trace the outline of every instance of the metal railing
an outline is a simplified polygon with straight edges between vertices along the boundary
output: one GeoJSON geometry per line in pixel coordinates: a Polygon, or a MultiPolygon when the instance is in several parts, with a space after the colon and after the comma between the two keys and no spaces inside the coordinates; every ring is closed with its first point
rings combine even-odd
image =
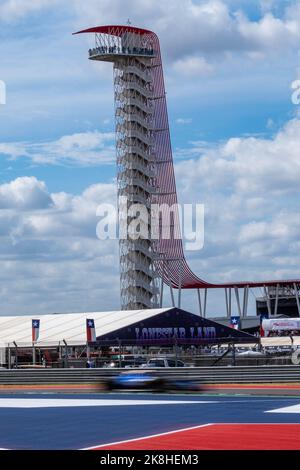
{"type": "MultiPolygon", "coordinates": [[[[127,157],[121,158],[118,159],[118,164],[123,166],[124,167],[123,174],[127,171],[138,171],[143,174],[147,176],[149,178],[154,178],[155,176],[155,171],[151,168],[142,163],[141,160],[137,160],[139,159],[132,157],[134,158],[129,159],[129,154],[127,157]]],[[[122,173],[122,170],[120,170],[120,173],[122,173]]]]}
{"type": "Polygon", "coordinates": [[[133,66],[127,66],[124,72],[125,77],[128,74],[132,73],[136,75],[141,79],[148,83],[151,83],[153,79],[151,73],[150,74],[149,70],[143,70],[137,66],[131,65],[133,66]]]}
{"type": "MultiPolygon", "coordinates": [[[[159,376],[167,378],[189,379],[204,384],[261,384],[265,383],[272,384],[277,384],[300,383],[300,366],[267,366],[263,367],[239,366],[234,367],[223,367],[213,368],[209,367],[197,368],[168,368],[156,369],[155,373],[159,376]]],[[[49,385],[68,384],[98,384],[113,376],[120,374],[120,369],[64,369],[52,368],[54,369],[28,370],[0,370],[0,385],[40,385],[45,384],[49,385]]]]}
{"type": "Polygon", "coordinates": [[[89,50],[89,56],[92,60],[92,58],[109,56],[113,55],[118,56],[141,57],[153,58],[157,56],[157,52],[152,49],[142,48],[133,47],[133,48],[124,47],[120,47],[114,46],[112,47],[104,46],[101,47],[97,47],[89,50]]]}

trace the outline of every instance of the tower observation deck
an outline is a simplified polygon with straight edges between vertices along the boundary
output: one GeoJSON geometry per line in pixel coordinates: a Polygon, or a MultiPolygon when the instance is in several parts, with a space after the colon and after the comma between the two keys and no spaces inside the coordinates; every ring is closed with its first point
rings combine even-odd
{"type": "MultiPolygon", "coordinates": [[[[205,315],[207,290],[225,288],[227,313],[231,313],[231,289],[235,290],[238,308],[241,315],[246,313],[249,288],[262,287],[266,290],[269,287],[279,288],[289,285],[296,293],[299,308],[300,280],[232,282],[217,284],[206,282],[195,275],[191,270],[185,258],[180,231],[179,217],[175,210],[171,226],[171,236],[165,239],[161,236],[152,239],[151,212],[152,205],[173,208],[178,202],[171,144],[164,79],[159,39],[154,32],[127,25],[128,26],[101,26],[80,31],[74,34],[89,33],[95,34],[95,46],[89,50],[89,60],[113,63],[114,73],[116,136],[118,175],[119,224],[129,226],[134,217],[130,212],[130,206],[138,204],[147,209],[147,216],[141,224],[141,233],[149,233],[146,237],[120,239],[120,262],[121,302],[123,310],[131,310],[155,308],[162,304],[163,284],[169,285],[174,303],[173,289],[179,289],[178,305],[180,308],[182,289],[197,289],[200,307],[200,313],[205,315]],[[244,288],[244,303],[242,311],[238,293],[240,288],[244,288]],[[203,312],[200,294],[202,288],[205,293],[205,303],[203,312]]],[[[161,235],[161,223],[159,231],[161,235]]]]}

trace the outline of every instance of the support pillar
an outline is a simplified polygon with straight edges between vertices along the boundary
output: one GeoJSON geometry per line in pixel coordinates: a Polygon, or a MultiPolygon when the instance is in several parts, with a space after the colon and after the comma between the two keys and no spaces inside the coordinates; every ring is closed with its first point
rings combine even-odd
{"type": "Polygon", "coordinates": [[[161,282],[160,297],[160,307],[161,309],[163,305],[163,301],[164,287],[164,260],[163,262],[163,269],[161,282]]]}
{"type": "Polygon", "coordinates": [[[276,294],[275,305],[274,316],[277,316],[278,311],[279,297],[279,284],[277,284],[276,289],[276,294]]]}
{"type": "Polygon", "coordinates": [[[172,303],[172,307],[174,308],[176,307],[174,295],[173,288],[171,282],[170,283],[170,291],[172,303]]]}
{"type": "Polygon", "coordinates": [[[270,302],[269,294],[268,294],[266,286],[264,286],[264,291],[266,298],[267,302],[268,314],[270,318],[272,315],[271,303],[270,302]]]}
{"type": "Polygon", "coordinates": [[[239,291],[238,287],[235,287],[235,293],[236,299],[239,315],[240,319],[242,317],[242,313],[241,306],[240,302],[239,291]]]}
{"type": "Polygon", "coordinates": [[[203,312],[204,318],[206,318],[207,306],[207,297],[208,291],[209,290],[205,289],[204,294],[204,305],[203,312]]]}
{"type": "Polygon", "coordinates": [[[225,297],[226,307],[226,313],[228,319],[229,317],[229,312],[228,297],[227,288],[224,289],[225,293],[225,297]]]}
{"type": "Polygon", "coordinates": [[[178,300],[178,307],[180,310],[181,306],[182,290],[183,270],[183,264],[181,261],[180,265],[179,276],[179,283],[178,300]]]}
{"type": "Polygon", "coordinates": [[[170,288],[170,292],[172,304],[173,309],[174,308],[176,307],[174,293],[172,285],[172,281],[169,279],[168,274],[169,273],[168,264],[170,261],[167,260],[167,265],[166,269],[167,273],[167,277],[165,278],[166,284],[168,284],[170,288]]]}
{"type": "Polygon", "coordinates": [[[225,288],[225,292],[226,306],[227,318],[230,319],[231,317],[232,304],[231,295],[231,288],[227,289],[228,288],[225,288]]]}
{"type": "Polygon", "coordinates": [[[249,286],[246,286],[244,289],[243,307],[243,317],[244,319],[247,315],[248,305],[248,298],[249,290],[249,286]]]}
{"type": "Polygon", "coordinates": [[[201,294],[200,289],[197,289],[198,301],[199,305],[199,309],[200,317],[202,317],[202,309],[201,294]]]}
{"type": "Polygon", "coordinates": [[[198,297],[199,306],[200,316],[204,318],[206,318],[207,304],[207,289],[204,289],[204,296],[203,307],[202,305],[201,290],[199,289],[197,289],[198,297]]]}
{"type": "Polygon", "coordinates": [[[300,317],[300,304],[299,297],[298,288],[296,284],[297,283],[294,283],[294,287],[296,299],[298,309],[298,313],[300,317]]]}

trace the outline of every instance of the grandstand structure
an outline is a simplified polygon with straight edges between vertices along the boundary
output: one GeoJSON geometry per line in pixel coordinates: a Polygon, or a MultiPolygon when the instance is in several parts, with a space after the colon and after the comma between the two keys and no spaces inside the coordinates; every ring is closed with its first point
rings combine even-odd
{"type": "Polygon", "coordinates": [[[80,31],[74,34],[90,33],[95,35],[95,46],[89,52],[89,60],[113,62],[114,72],[117,159],[118,169],[119,223],[128,227],[134,216],[130,211],[130,204],[140,204],[148,210],[140,231],[149,235],[135,239],[120,239],[120,258],[121,302],[123,310],[142,309],[162,307],[165,284],[170,288],[172,302],[174,307],[176,302],[174,289],[178,290],[178,307],[181,307],[182,289],[194,289],[197,293],[200,315],[206,317],[208,291],[215,289],[224,289],[225,293],[227,316],[231,316],[233,299],[235,295],[237,313],[244,319],[247,315],[249,289],[262,287],[267,301],[269,314],[274,314],[271,307],[270,292],[275,293],[275,305],[277,305],[280,291],[286,288],[292,291],[297,301],[298,310],[300,315],[300,279],[218,283],[209,283],[195,275],[190,268],[185,258],[181,236],[178,211],[173,211],[170,223],[170,236],[164,239],[162,223],[165,209],[160,211],[157,224],[158,237],[150,238],[154,228],[149,226],[152,206],[166,208],[175,207],[178,202],[176,188],[162,61],[159,38],[151,31],[127,25],[125,26],[100,26],[80,31]]]}

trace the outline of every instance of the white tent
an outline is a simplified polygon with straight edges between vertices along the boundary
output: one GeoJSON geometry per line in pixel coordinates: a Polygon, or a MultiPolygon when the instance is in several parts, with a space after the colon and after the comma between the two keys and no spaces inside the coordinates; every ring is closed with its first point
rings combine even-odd
{"type": "Polygon", "coordinates": [[[97,312],[85,313],[57,314],[24,316],[0,317],[0,348],[12,346],[14,342],[21,347],[27,347],[32,345],[32,319],[40,320],[40,335],[36,346],[47,346],[56,345],[65,340],[69,346],[84,345],[86,342],[86,319],[93,319],[95,322],[95,326],[97,337],[102,336],[163,313],[172,309],[170,308],[159,309],[128,311],[97,312]]]}

